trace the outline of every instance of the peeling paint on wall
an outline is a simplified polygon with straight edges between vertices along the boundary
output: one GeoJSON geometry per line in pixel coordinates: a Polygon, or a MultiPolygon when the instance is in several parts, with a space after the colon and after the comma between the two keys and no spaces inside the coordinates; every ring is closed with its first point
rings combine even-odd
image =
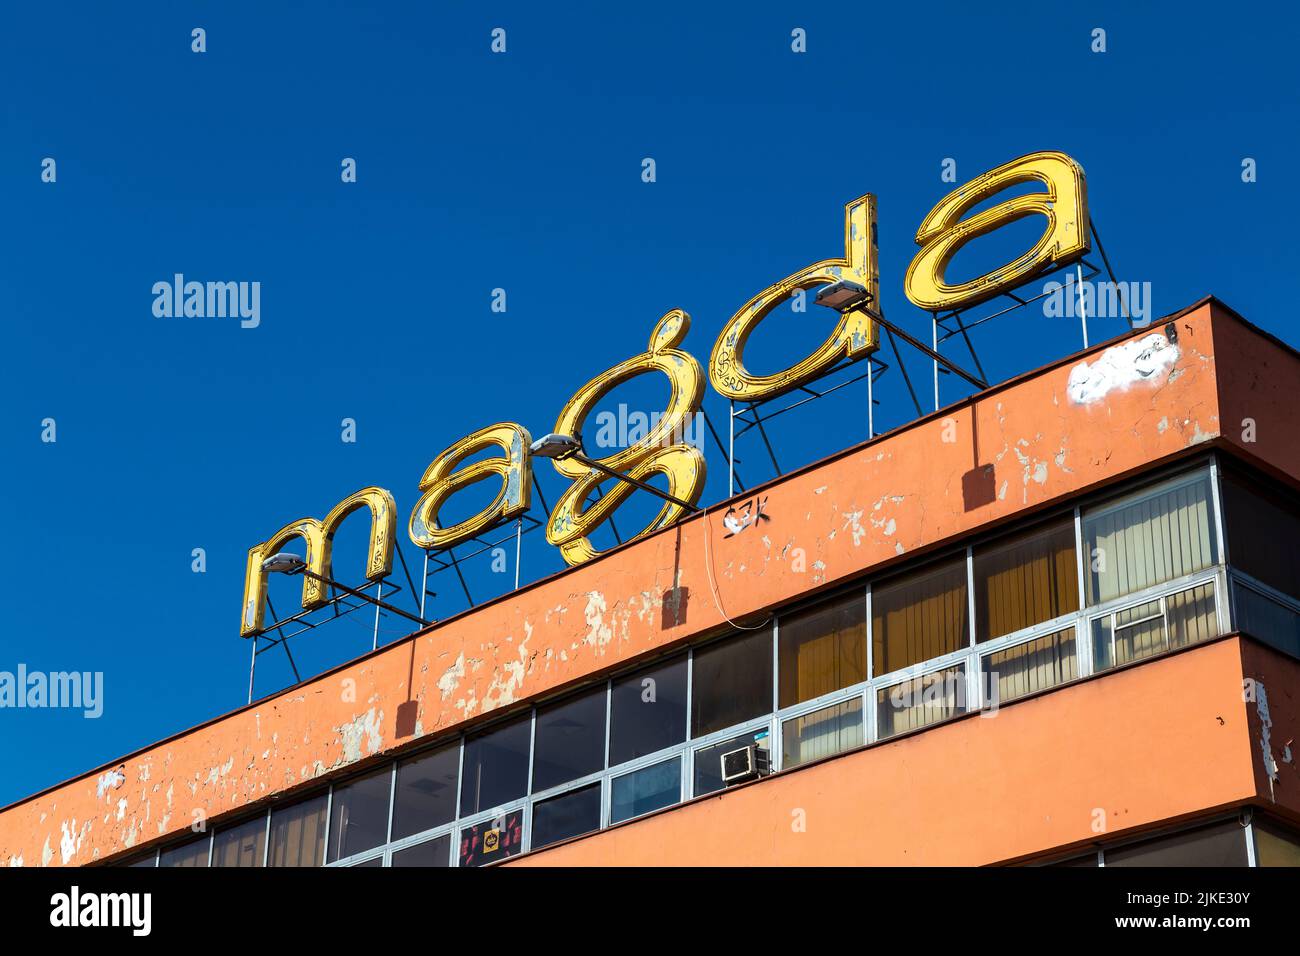
{"type": "Polygon", "coordinates": [[[1082,362],[1071,370],[1066,392],[1073,403],[1086,405],[1101,401],[1113,392],[1125,390],[1140,382],[1158,382],[1165,378],[1180,356],[1180,349],[1162,333],[1152,333],[1139,339],[1130,340],[1108,348],[1092,363],[1082,362]]]}
{"type": "Polygon", "coordinates": [[[1274,784],[1279,778],[1278,767],[1271,750],[1271,736],[1272,722],[1268,704],[1267,694],[1263,683],[1257,681],[1254,686],[1255,694],[1256,711],[1261,727],[1260,739],[1259,743],[1263,759],[1263,765],[1269,781],[1270,795],[1276,802],[1276,795],[1274,791],[1274,784]]]}

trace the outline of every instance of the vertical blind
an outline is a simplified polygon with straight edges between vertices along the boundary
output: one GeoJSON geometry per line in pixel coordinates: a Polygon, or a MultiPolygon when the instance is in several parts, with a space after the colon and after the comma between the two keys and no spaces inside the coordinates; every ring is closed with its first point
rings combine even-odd
{"type": "Polygon", "coordinates": [[[322,866],[327,797],[322,795],[307,801],[273,811],[271,826],[270,866],[322,866]]]}
{"type": "Polygon", "coordinates": [[[861,696],[788,720],[783,725],[783,767],[787,768],[842,752],[861,745],[864,741],[864,733],[861,696]]]}
{"type": "Polygon", "coordinates": [[[976,641],[985,641],[1006,635],[1077,610],[1079,606],[1077,568],[1072,517],[975,551],[973,565],[976,606],[976,641]]]}
{"type": "Polygon", "coordinates": [[[874,587],[872,593],[873,643],[873,663],[878,676],[962,649],[969,645],[969,621],[965,557],[961,557],[896,579],[874,587]]]}
{"type": "Polygon", "coordinates": [[[864,595],[856,593],[823,606],[783,618],[779,622],[779,672],[780,706],[787,707],[866,680],[866,628],[864,595]]]}
{"type": "Polygon", "coordinates": [[[987,688],[991,696],[995,686],[998,703],[1004,702],[1052,687],[1075,678],[1078,674],[1074,628],[1069,628],[983,657],[982,664],[987,688]]]}
{"type": "Polygon", "coordinates": [[[877,736],[881,739],[924,726],[966,712],[965,675],[964,665],[954,667],[910,679],[877,691],[877,736]]]}
{"type": "Polygon", "coordinates": [[[1084,537],[1089,549],[1088,599],[1090,604],[1099,604],[1207,568],[1215,562],[1215,537],[1208,475],[1118,507],[1084,516],[1084,537]]]}

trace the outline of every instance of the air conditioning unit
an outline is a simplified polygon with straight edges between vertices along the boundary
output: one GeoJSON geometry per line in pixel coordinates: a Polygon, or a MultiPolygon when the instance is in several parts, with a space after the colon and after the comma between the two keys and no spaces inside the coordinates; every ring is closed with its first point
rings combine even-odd
{"type": "Polygon", "coordinates": [[[721,775],[724,783],[729,786],[770,774],[770,762],[767,748],[752,743],[721,754],[721,775]]]}

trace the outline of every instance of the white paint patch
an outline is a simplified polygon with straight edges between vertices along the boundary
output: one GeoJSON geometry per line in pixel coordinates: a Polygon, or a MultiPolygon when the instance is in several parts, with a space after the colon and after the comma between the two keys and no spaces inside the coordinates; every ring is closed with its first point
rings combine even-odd
{"type": "Polygon", "coordinates": [[[1270,795],[1275,800],[1273,783],[1279,779],[1278,767],[1271,750],[1271,734],[1272,722],[1265,688],[1262,682],[1256,682],[1254,688],[1257,714],[1261,727],[1260,746],[1263,758],[1264,768],[1269,777],[1270,795]]]}
{"type": "Polygon", "coordinates": [[[105,793],[118,787],[125,781],[125,774],[116,768],[103,774],[97,779],[97,798],[103,799],[105,793]]]}
{"type": "Polygon", "coordinates": [[[1164,378],[1180,356],[1179,348],[1162,333],[1153,333],[1122,343],[1106,350],[1092,363],[1083,362],[1073,368],[1069,376],[1067,391],[1070,400],[1076,404],[1089,404],[1100,401],[1114,391],[1123,391],[1139,382],[1157,382],[1164,378]]]}
{"type": "Polygon", "coordinates": [[[372,707],[368,712],[337,728],[336,731],[340,734],[343,750],[344,763],[353,763],[368,755],[378,752],[382,746],[382,730],[383,712],[372,707]],[[366,747],[366,755],[362,753],[363,741],[366,747]]]}
{"type": "Polygon", "coordinates": [[[454,665],[447,669],[437,681],[437,686],[444,700],[458,688],[460,681],[465,675],[465,657],[463,651],[458,657],[454,665]]]}

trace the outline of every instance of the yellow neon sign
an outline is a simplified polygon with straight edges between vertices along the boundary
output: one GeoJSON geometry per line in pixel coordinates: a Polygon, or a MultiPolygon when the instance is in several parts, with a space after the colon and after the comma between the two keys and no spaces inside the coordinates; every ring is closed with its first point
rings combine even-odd
{"type": "MultiPolygon", "coordinates": [[[[672,389],[667,409],[646,435],[625,449],[598,460],[605,466],[642,482],[656,473],[667,476],[669,494],[694,504],[703,492],[706,472],[702,451],[681,440],[688,418],[700,410],[703,396],[703,373],[695,357],[677,348],[690,328],[690,317],[685,311],[673,309],[659,320],[650,338],[648,350],[605,371],[584,385],[561,411],[554,430],[558,433],[579,436],[586,418],[603,396],[619,385],[642,374],[658,372],[668,377],[672,389]]],[[[598,555],[588,538],[636,489],[622,482],[588,508],[585,502],[609,476],[574,459],[553,461],[558,473],[575,481],[556,502],[546,528],[547,541],[558,548],[568,564],[576,565],[598,555]]],[[[635,538],[675,522],[684,509],[667,501],[656,517],[635,538]]]]}
{"type": "MultiPolygon", "coordinates": [[[[323,521],[308,517],[286,525],[265,541],[249,549],[244,589],[241,636],[247,637],[263,631],[267,586],[267,573],[262,567],[263,561],[280,550],[293,539],[302,538],[306,548],[305,559],[307,570],[322,577],[332,577],[332,542],[338,527],[347,516],[362,508],[370,508],[371,524],[366,576],[370,580],[380,580],[391,572],[396,528],[396,505],[391,493],[379,487],[368,487],[348,496],[331,510],[323,521]]],[[[302,609],[310,610],[327,604],[324,583],[313,576],[303,574],[302,609]]]]}
{"type": "Polygon", "coordinates": [[[428,467],[418,486],[422,494],[410,516],[409,535],[413,543],[424,550],[443,550],[483,533],[500,522],[522,515],[530,508],[531,470],[527,452],[532,438],[523,426],[512,423],[499,423],[479,430],[457,442],[440,454],[428,467]],[[501,487],[493,501],[479,513],[449,528],[438,527],[438,512],[446,500],[460,490],[493,477],[501,478],[501,487]],[[480,460],[456,472],[456,467],[467,458],[485,449],[499,448],[506,456],[480,460]]]}
{"type": "Polygon", "coordinates": [[[934,312],[971,306],[1003,293],[1051,267],[1067,264],[1090,250],[1085,176],[1082,167],[1063,152],[1043,151],[1021,157],[988,172],[949,194],[934,207],[917,230],[915,242],[922,247],[910,264],[905,277],[906,297],[920,308],[934,312]],[[1031,214],[1047,218],[1047,227],[1035,246],[1013,261],[976,279],[949,285],[944,274],[953,256],[968,242],[1031,214]],[[961,217],[979,203],[1014,185],[1036,181],[1045,185],[1048,191],[1016,197],[965,219],[961,217]]]}
{"type": "MultiPolygon", "coordinates": [[[[1049,268],[1069,264],[1090,249],[1086,183],[1082,167],[1063,152],[1043,151],[1020,157],[982,175],[943,198],[925,218],[914,237],[920,248],[907,270],[904,286],[909,300],[929,312],[969,307],[1006,292],[1049,268]],[[1033,247],[1006,265],[970,281],[949,283],[944,275],[955,254],[969,242],[1030,215],[1043,215],[1047,227],[1033,247]],[[1041,182],[1046,191],[1016,197],[963,219],[975,206],[1014,185],[1041,182]]],[[[845,205],[844,257],[820,260],[761,290],[727,321],[715,342],[709,361],[709,380],[722,397],[749,402],[767,400],[809,383],[842,360],[867,358],[879,345],[878,314],[880,289],[875,197],[868,193],[845,205]],[[801,290],[845,282],[863,295],[845,299],[837,326],[817,349],[779,373],[755,376],[744,365],[744,350],[750,336],[775,308],[801,290]]],[[[639,375],[657,373],[667,376],[672,390],[667,409],[640,441],[597,461],[603,466],[641,482],[656,474],[666,475],[669,495],[695,505],[703,491],[706,473],[703,452],[683,439],[685,423],[701,409],[705,375],[695,357],[679,348],[690,327],[690,315],[673,309],[657,322],[647,350],[597,375],[576,392],[560,413],[555,431],[579,437],[587,417],[612,389],[639,375]]],[[[408,530],[411,541],[425,550],[446,550],[528,511],[532,478],[528,430],[521,425],[507,422],[484,427],[450,446],[432,461],[418,484],[421,496],[411,514],[408,530]],[[439,511],[451,497],[475,483],[496,478],[502,483],[494,500],[478,514],[445,528],[439,525],[439,511]],[[503,454],[464,465],[465,460],[491,447],[503,454]]],[[[307,570],[329,578],[333,535],[344,517],[367,506],[372,518],[366,577],[378,581],[391,572],[395,529],[395,504],[389,492],[372,486],[349,496],[321,521],[309,517],[287,525],[266,541],[249,549],[240,635],[250,636],[263,630],[267,583],[261,562],[297,536],[305,540],[307,570]]],[[[572,566],[599,555],[589,537],[629,498],[635,487],[621,482],[593,504],[588,501],[609,476],[573,457],[553,460],[557,472],[572,482],[556,503],[546,525],[546,537],[572,566]]],[[[327,604],[323,583],[304,575],[302,605],[307,611],[327,604]]],[[[676,522],[684,508],[669,501],[636,538],[676,522]]]]}
{"type": "Polygon", "coordinates": [[[730,399],[754,402],[775,397],[817,378],[843,357],[863,359],[878,347],[878,328],[869,313],[860,307],[843,313],[828,339],[812,354],[783,371],[768,375],[754,375],[745,368],[743,354],[746,342],[758,325],[779,305],[797,292],[844,280],[855,282],[870,294],[869,302],[879,302],[879,281],[875,197],[868,193],[845,206],[844,257],[818,261],[759,292],[734,314],[722,330],[714,346],[708,368],[713,389],[730,399]]]}

